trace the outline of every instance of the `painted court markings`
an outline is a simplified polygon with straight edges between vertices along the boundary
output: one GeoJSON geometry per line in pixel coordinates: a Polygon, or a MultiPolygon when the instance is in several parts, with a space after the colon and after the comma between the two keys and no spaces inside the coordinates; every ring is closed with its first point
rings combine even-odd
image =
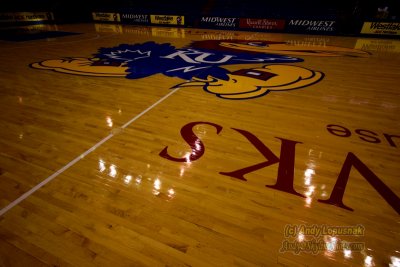
{"type": "MultiPolygon", "coordinates": [[[[34,193],[48,183],[67,170],[89,154],[95,150],[110,139],[118,133],[112,131],[110,134],[91,147],[54,173],[35,186],[15,200],[2,209],[0,211],[0,216],[4,215],[8,211],[14,207],[34,193]]],[[[175,88],[173,90],[146,109],[134,117],[122,126],[121,125],[120,129],[124,129],[126,128],[138,119],[158,105],[180,89],[181,88],[175,88]]]]}

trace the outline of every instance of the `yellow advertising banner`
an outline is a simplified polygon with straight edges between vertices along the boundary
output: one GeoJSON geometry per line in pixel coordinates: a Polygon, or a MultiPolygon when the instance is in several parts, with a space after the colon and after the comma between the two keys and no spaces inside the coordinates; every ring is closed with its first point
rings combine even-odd
{"type": "Polygon", "coordinates": [[[120,14],[118,13],[111,13],[97,12],[93,12],[92,14],[94,22],[95,21],[100,21],[117,22],[121,22],[120,14]]]}
{"type": "Polygon", "coordinates": [[[392,35],[400,35],[400,23],[398,22],[364,22],[361,32],[361,33],[366,34],[373,34],[392,35]]]}
{"type": "Polygon", "coordinates": [[[151,23],[154,24],[159,24],[176,25],[184,25],[184,16],[166,15],[151,15],[150,18],[151,23]]]}
{"type": "Polygon", "coordinates": [[[0,22],[26,22],[45,21],[52,21],[54,20],[54,16],[52,12],[15,12],[13,13],[0,13],[0,22]]]}

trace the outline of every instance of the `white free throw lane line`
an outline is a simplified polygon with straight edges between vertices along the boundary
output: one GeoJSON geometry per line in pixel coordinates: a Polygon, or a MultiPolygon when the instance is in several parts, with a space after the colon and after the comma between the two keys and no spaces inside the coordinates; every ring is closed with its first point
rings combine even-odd
{"type": "MultiPolygon", "coordinates": [[[[110,134],[90,148],[60,169],[54,173],[25,193],[5,207],[0,210],[0,216],[4,215],[8,211],[38,190],[78,162],[96,149],[104,143],[114,136],[114,133],[110,133],[110,134]]],[[[176,88],[139,114],[123,125],[120,129],[124,129],[152,109],[158,105],[181,88],[176,88]]]]}

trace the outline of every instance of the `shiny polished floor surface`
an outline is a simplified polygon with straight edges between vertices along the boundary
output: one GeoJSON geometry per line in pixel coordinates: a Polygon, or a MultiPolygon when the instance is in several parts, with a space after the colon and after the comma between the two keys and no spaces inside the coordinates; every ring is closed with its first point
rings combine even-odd
{"type": "Polygon", "coordinates": [[[397,40],[166,28],[85,24],[41,27],[31,27],[24,34],[31,34],[33,40],[16,41],[0,40],[0,101],[1,105],[0,122],[0,266],[356,266],[400,266],[400,116],[400,44],[397,40]],[[55,37],[39,37],[34,33],[44,30],[71,33],[55,37]]]}

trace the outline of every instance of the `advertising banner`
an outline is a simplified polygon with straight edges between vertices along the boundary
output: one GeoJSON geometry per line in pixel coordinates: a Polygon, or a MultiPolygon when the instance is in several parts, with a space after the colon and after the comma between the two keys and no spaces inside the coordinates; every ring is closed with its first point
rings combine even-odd
{"type": "Polygon", "coordinates": [[[228,17],[208,16],[202,16],[200,19],[200,26],[208,28],[234,28],[238,27],[239,19],[237,18],[228,17]]]}
{"type": "Polygon", "coordinates": [[[144,25],[150,24],[150,20],[149,15],[145,14],[127,13],[121,13],[121,19],[123,23],[130,24],[146,24],[144,25]]]}
{"type": "Polygon", "coordinates": [[[332,34],[337,32],[337,21],[334,19],[317,19],[304,18],[300,19],[289,19],[286,26],[286,30],[289,32],[310,33],[316,32],[319,33],[325,33],[329,34],[330,33],[332,34]]]}
{"type": "Polygon", "coordinates": [[[400,35],[400,22],[364,22],[361,32],[361,33],[366,34],[390,35],[400,35]]]}
{"type": "Polygon", "coordinates": [[[168,15],[150,15],[150,20],[152,24],[158,24],[175,25],[184,25],[184,16],[168,15]]]}
{"type": "Polygon", "coordinates": [[[0,13],[0,22],[31,22],[48,21],[52,21],[54,20],[54,16],[52,12],[15,12],[13,13],[0,13]]]}
{"type": "Polygon", "coordinates": [[[95,21],[99,21],[116,22],[121,22],[120,15],[119,13],[111,13],[97,12],[93,12],[92,14],[94,22],[95,21]]]}
{"type": "Polygon", "coordinates": [[[243,18],[241,19],[240,20],[240,25],[239,23],[240,28],[247,29],[272,30],[283,30],[285,26],[285,20],[277,19],[261,19],[247,18],[243,18]]]}

